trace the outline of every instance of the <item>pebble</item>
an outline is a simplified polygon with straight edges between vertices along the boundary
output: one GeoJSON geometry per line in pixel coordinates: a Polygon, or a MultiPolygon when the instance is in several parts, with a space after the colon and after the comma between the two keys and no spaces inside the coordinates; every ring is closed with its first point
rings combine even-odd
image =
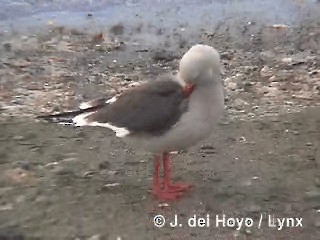
{"type": "Polygon", "coordinates": [[[274,74],[273,73],[272,69],[268,66],[264,66],[260,71],[260,76],[263,77],[270,77],[274,74]]]}
{"type": "Polygon", "coordinates": [[[111,183],[103,185],[103,188],[108,188],[115,187],[120,185],[120,183],[114,182],[116,183],[111,183]]]}
{"type": "Polygon", "coordinates": [[[164,207],[168,207],[171,206],[167,203],[160,203],[159,202],[158,207],[162,208],[164,207]]]}
{"type": "Polygon", "coordinates": [[[88,238],[86,239],[88,240],[98,240],[102,239],[100,234],[96,234],[92,236],[88,238]]]}
{"type": "Polygon", "coordinates": [[[286,58],[282,58],[281,61],[281,62],[286,63],[291,63],[292,62],[292,58],[290,57],[284,57],[286,58]]]}
{"type": "Polygon", "coordinates": [[[78,158],[73,157],[69,157],[69,158],[62,159],[61,161],[68,162],[73,162],[78,161],[78,158]]]}
{"type": "Polygon", "coordinates": [[[248,228],[247,229],[246,227],[245,232],[247,235],[251,235],[252,234],[252,230],[248,228]]]}
{"type": "Polygon", "coordinates": [[[206,150],[214,150],[215,148],[214,147],[210,145],[205,145],[205,144],[201,146],[201,149],[206,150]]]}
{"type": "Polygon", "coordinates": [[[240,110],[241,110],[245,107],[249,105],[247,102],[240,98],[238,98],[234,100],[233,105],[235,109],[240,110]]]}
{"type": "Polygon", "coordinates": [[[21,135],[17,135],[12,138],[12,139],[16,141],[21,141],[25,139],[25,137],[21,135]]]}
{"type": "Polygon", "coordinates": [[[84,173],[83,176],[84,178],[88,178],[93,176],[96,172],[97,171],[88,171],[84,173]]]}
{"type": "Polygon", "coordinates": [[[253,118],[256,116],[254,113],[250,112],[247,114],[248,117],[253,118]]]}
{"type": "Polygon", "coordinates": [[[226,87],[231,90],[233,90],[233,91],[237,89],[237,83],[233,82],[229,81],[231,82],[226,83],[226,87]]]}

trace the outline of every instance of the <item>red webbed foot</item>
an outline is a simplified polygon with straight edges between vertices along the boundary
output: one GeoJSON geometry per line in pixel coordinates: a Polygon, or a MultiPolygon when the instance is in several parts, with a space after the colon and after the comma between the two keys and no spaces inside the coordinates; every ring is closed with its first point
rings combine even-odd
{"type": "Polygon", "coordinates": [[[172,183],[171,180],[171,174],[172,170],[169,155],[168,153],[164,153],[163,156],[163,163],[164,175],[163,179],[160,179],[160,162],[161,158],[158,156],[155,157],[155,161],[154,163],[155,169],[153,183],[153,193],[158,199],[165,200],[175,200],[182,196],[184,192],[188,191],[191,187],[191,185],[190,184],[180,183],[172,183]]]}

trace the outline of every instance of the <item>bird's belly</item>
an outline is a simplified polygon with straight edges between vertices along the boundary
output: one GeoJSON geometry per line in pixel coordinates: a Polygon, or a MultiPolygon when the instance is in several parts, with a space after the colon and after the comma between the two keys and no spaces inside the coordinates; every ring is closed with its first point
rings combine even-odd
{"type": "Polygon", "coordinates": [[[137,147],[140,147],[148,151],[155,152],[161,152],[177,150],[185,149],[190,147],[194,145],[198,142],[208,137],[212,132],[214,128],[214,124],[220,116],[206,113],[193,115],[192,114],[188,115],[181,119],[181,121],[174,126],[166,133],[160,136],[152,136],[137,138],[133,137],[131,142],[137,147]]]}

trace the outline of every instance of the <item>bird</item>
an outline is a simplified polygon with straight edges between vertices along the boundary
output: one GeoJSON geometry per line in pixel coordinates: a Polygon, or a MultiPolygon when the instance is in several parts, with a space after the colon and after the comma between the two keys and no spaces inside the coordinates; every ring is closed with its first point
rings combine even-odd
{"type": "Polygon", "coordinates": [[[177,74],[165,75],[161,76],[156,80],[140,85],[119,95],[108,98],[103,98],[81,103],[78,110],[48,115],[39,116],[38,118],[57,123],[72,124],[76,126],[92,126],[108,128],[114,132],[116,136],[135,147],[141,148],[154,154],[154,170],[152,188],[153,195],[162,200],[176,200],[191,188],[191,184],[183,183],[173,183],[172,178],[172,165],[170,153],[174,151],[184,150],[196,144],[200,141],[210,136],[213,131],[215,125],[224,111],[224,89],[221,74],[220,56],[217,50],[210,46],[201,44],[195,44],[181,58],[177,74]],[[163,176],[161,176],[161,164],[163,168],[163,176]]]}

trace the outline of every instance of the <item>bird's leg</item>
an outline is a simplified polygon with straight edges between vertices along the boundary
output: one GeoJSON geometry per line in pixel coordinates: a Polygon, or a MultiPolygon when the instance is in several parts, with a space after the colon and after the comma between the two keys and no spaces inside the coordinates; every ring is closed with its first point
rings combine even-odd
{"type": "Polygon", "coordinates": [[[163,179],[160,179],[160,165],[161,157],[157,155],[155,156],[154,161],[154,166],[153,187],[153,194],[158,198],[164,200],[175,200],[178,198],[186,191],[190,188],[190,185],[186,184],[171,183],[171,171],[172,173],[171,161],[168,153],[164,153],[162,159],[163,161],[164,175],[163,179]]]}
{"type": "Polygon", "coordinates": [[[190,184],[174,183],[171,182],[172,169],[172,165],[170,157],[168,153],[164,153],[163,156],[164,175],[164,186],[163,191],[166,192],[176,193],[180,192],[184,192],[188,190],[191,186],[190,184]]]}

